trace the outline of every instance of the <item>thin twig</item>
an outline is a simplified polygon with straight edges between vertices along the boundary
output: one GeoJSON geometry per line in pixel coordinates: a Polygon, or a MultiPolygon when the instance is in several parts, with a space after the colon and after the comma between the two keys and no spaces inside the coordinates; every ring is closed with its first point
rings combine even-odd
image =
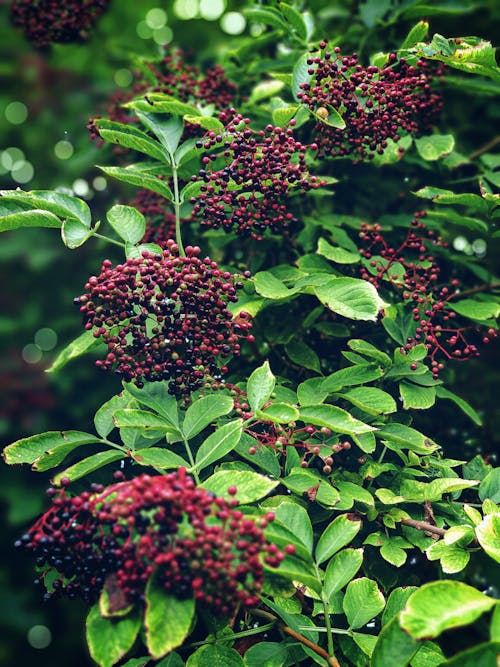
{"type": "Polygon", "coordinates": [[[472,160],[487,152],[495,147],[500,141],[500,135],[498,135],[487,143],[472,153],[468,156],[469,160],[472,160]]]}
{"type": "Polygon", "coordinates": [[[461,297],[477,293],[496,289],[500,288],[500,282],[492,282],[494,283],[489,283],[465,290],[454,293],[448,297],[449,301],[456,298],[461,298],[461,297]]]}
{"type": "Polygon", "coordinates": [[[425,521],[410,519],[403,519],[399,520],[402,524],[416,529],[425,532],[434,534],[442,537],[447,533],[446,529],[440,528],[432,524],[425,521]]]}

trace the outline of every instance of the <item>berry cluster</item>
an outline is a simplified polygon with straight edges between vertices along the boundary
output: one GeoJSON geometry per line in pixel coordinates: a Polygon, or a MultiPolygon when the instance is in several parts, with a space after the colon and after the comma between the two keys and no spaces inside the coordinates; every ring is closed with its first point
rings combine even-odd
{"type": "MultiPolygon", "coordinates": [[[[137,123],[138,119],[127,109],[122,106],[137,97],[148,93],[157,92],[171,96],[183,102],[192,103],[200,102],[204,105],[214,105],[215,109],[224,110],[232,105],[237,91],[237,86],[226,77],[224,70],[221,66],[213,66],[204,73],[196,66],[187,64],[185,54],[180,50],[169,52],[158,62],[146,63],[147,73],[137,71],[135,82],[130,92],[118,91],[111,96],[106,107],[106,117],[116,122],[125,123],[137,123]]],[[[91,120],[88,125],[91,137],[101,143],[98,129],[95,124],[95,120],[91,120]]],[[[199,136],[199,128],[188,124],[185,131],[192,136],[199,136]]],[[[124,152],[118,146],[119,152],[124,152]]]]}
{"type": "Polygon", "coordinates": [[[439,285],[441,269],[431,250],[448,245],[423,223],[426,211],[415,213],[405,237],[401,243],[392,246],[384,237],[380,224],[369,225],[362,222],[360,237],[366,246],[359,251],[365,260],[360,276],[370,282],[378,289],[384,281],[402,293],[403,299],[412,305],[412,314],[415,325],[414,334],[408,338],[402,352],[408,351],[421,342],[426,344],[435,380],[444,366],[439,358],[463,360],[479,355],[478,347],[470,338],[481,338],[484,344],[497,335],[494,329],[489,329],[486,335],[480,336],[480,328],[467,325],[455,324],[457,315],[451,303],[458,292],[459,280],[455,278],[447,285],[439,285]]]}
{"type": "MultiPolygon", "coordinates": [[[[251,519],[235,508],[238,503],[234,498],[227,501],[195,486],[194,482],[181,467],[177,472],[161,476],[141,475],[129,481],[120,481],[108,487],[93,485],[93,490],[70,498],[64,487],[60,492],[49,488],[49,493],[53,498],[51,507],[15,545],[33,552],[44,579],[51,573],[47,599],[65,594],[72,598],[80,596],[90,605],[95,602],[103,589],[107,590],[110,610],[115,612],[144,599],[145,586],[154,572],[164,589],[179,599],[191,597],[217,615],[229,615],[240,605],[250,606],[257,603],[263,580],[263,566],[278,567],[286,554],[295,551],[290,544],[283,552],[266,540],[263,530],[274,517],[272,512],[257,520],[251,519]]],[[[233,496],[238,492],[234,486],[227,490],[233,496]]]]}
{"type": "MultiPolygon", "coordinates": [[[[285,129],[268,125],[265,130],[255,131],[249,127],[250,121],[231,109],[231,116],[226,125],[225,133],[208,132],[198,145],[206,150],[215,149],[212,154],[202,159],[203,167],[197,176],[192,177],[193,182],[201,178],[204,183],[198,196],[191,199],[193,205],[193,216],[199,218],[202,225],[216,229],[222,228],[227,232],[233,231],[260,240],[267,229],[282,234],[296,219],[288,210],[286,202],[292,188],[306,191],[319,188],[323,183],[316,177],[309,175],[306,163],[306,146],[295,139],[291,128],[285,129]]],[[[227,118],[228,114],[221,114],[221,118],[227,118]]],[[[311,145],[312,150],[318,149],[316,145],[311,145]]]]}
{"type": "MultiPolygon", "coordinates": [[[[175,215],[168,210],[168,204],[163,196],[148,189],[142,189],[137,192],[136,197],[128,203],[129,205],[139,210],[144,216],[146,220],[146,231],[141,243],[154,243],[165,248],[167,240],[174,239],[176,234],[175,227],[175,215]]],[[[181,218],[181,224],[185,224],[191,221],[191,218],[181,218]]]]}
{"type": "Polygon", "coordinates": [[[311,82],[302,84],[298,97],[318,118],[315,139],[319,146],[319,154],[323,156],[346,157],[351,156],[355,163],[372,158],[376,154],[382,154],[389,138],[397,142],[404,133],[417,136],[430,131],[442,108],[442,97],[431,90],[432,77],[442,73],[439,69],[430,74],[430,64],[420,59],[416,65],[410,65],[403,59],[398,60],[396,54],[390,53],[387,64],[383,67],[372,66],[364,67],[359,64],[357,55],[341,56],[338,46],[331,52],[327,50],[327,42],[320,42],[320,54],[307,60],[311,82]],[[339,129],[327,124],[330,107],[336,110],[345,119],[345,128],[339,129]]]}
{"type": "Polygon", "coordinates": [[[248,333],[251,325],[245,312],[234,319],[227,308],[228,304],[237,301],[236,291],[244,286],[231,274],[218,268],[218,264],[207,258],[199,259],[199,247],[186,247],[186,256],[179,256],[177,246],[173,240],[167,240],[162,255],[143,252],[141,258],[130,258],[125,263],[115,266],[108,260],[103,261],[101,275],[91,277],[85,286],[86,293],[75,299],[83,315],[85,328],[94,331],[94,336],[103,340],[109,346],[106,359],[97,361],[96,365],[106,370],[113,370],[126,381],[133,381],[139,387],[146,381],[169,381],[169,392],[178,397],[184,396],[201,387],[206,380],[219,380],[227,370],[226,365],[219,366],[218,359],[225,360],[240,353],[239,338],[254,339],[248,333]]]}
{"type": "Polygon", "coordinates": [[[51,43],[67,43],[87,40],[91,30],[99,17],[109,8],[110,0],[16,0],[11,7],[11,20],[14,25],[23,29],[28,40],[33,42],[40,47],[46,46],[51,43]]]}

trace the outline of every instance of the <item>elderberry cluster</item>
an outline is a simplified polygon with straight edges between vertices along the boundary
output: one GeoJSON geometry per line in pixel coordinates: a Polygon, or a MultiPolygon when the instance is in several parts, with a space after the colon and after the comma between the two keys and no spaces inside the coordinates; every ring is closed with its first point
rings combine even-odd
{"type": "MultiPolygon", "coordinates": [[[[209,131],[197,145],[207,150],[214,149],[212,154],[202,159],[203,167],[197,176],[192,177],[193,182],[200,178],[203,182],[200,194],[192,199],[194,216],[200,220],[201,225],[216,229],[220,228],[260,240],[267,229],[275,233],[283,233],[296,219],[288,209],[286,202],[292,188],[307,191],[318,188],[323,184],[317,177],[309,175],[306,163],[306,146],[295,139],[291,128],[285,129],[268,125],[265,130],[255,131],[249,127],[250,121],[231,108],[224,135],[209,131]]],[[[228,114],[221,114],[221,119],[227,118],[228,114]]],[[[312,150],[318,149],[316,145],[311,145],[312,150]]]]}
{"type": "Polygon", "coordinates": [[[362,222],[360,236],[366,247],[360,249],[360,253],[365,260],[364,265],[360,270],[361,277],[370,282],[378,289],[384,281],[402,293],[404,301],[412,304],[412,314],[415,327],[401,351],[406,352],[422,342],[427,347],[434,379],[437,379],[444,365],[439,358],[465,360],[479,355],[478,340],[487,343],[497,335],[494,329],[488,329],[487,334],[481,334],[481,327],[456,324],[457,313],[453,309],[453,299],[458,295],[459,279],[453,278],[448,285],[440,284],[441,270],[432,250],[448,245],[424,224],[425,211],[415,213],[404,239],[393,245],[384,238],[382,227],[378,224],[369,225],[362,222]]]}
{"type": "Polygon", "coordinates": [[[431,89],[432,78],[442,73],[438,68],[431,75],[429,62],[422,60],[411,66],[405,59],[398,59],[395,53],[389,55],[387,64],[383,67],[359,65],[357,54],[342,57],[338,46],[332,51],[327,50],[327,42],[323,40],[320,44],[320,54],[307,59],[311,82],[302,84],[298,97],[318,118],[315,138],[321,156],[351,157],[355,163],[383,153],[389,139],[397,141],[405,134],[416,136],[429,132],[439,116],[443,105],[441,95],[431,89]],[[330,107],[338,112],[345,121],[345,127],[340,129],[327,124],[330,107]]]}
{"type": "MultiPolygon", "coordinates": [[[[130,206],[134,207],[142,213],[146,220],[146,231],[141,243],[154,243],[165,248],[167,240],[174,239],[176,234],[175,225],[175,215],[168,210],[168,206],[164,197],[159,194],[147,189],[142,189],[137,192],[136,197],[128,203],[130,206]]],[[[181,224],[185,224],[191,221],[191,218],[181,218],[181,224]]]]}
{"type": "MultiPolygon", "coordinates": [[[[49,575],[47,599],[65,594],[71,598],[79,596],[92,605],[105,589],[110,611],[117,612],[144,598],[146,584],[154,573],[158,585],[179,599],[191,597],[217,615],[229,615],[239,605],[251,606],[257,603],[263,580],[264,564],[277,568],[287,553],[294,553],[293,545],[288,545],[283,552],[266,540],[263,529],[275,518],[272,512],[257,520],[251,519],[235,508],[238,503],[236,499],[223,500],[196,485],[181,467],[177,472],[159,476],[141,475],[129,481],[120,481],[107,487],[93,485],[93,490],[70,498],[65,488],[60,491],[49,489],[53,505],[15,545],[33,552],[43,580],[49,575]]],[[[227,490],[233,496],[238,492],[234,486],[227,490]]]]}
{"type": "Polygon", "coordinates": [[[67,43],[88,40],[89,33],[100,16],[109,9],[110,0],[17,0],[12,4],[10,17],[14,26],[22,28],[25,32],[26,38],[40,47],[46,46],[51,43],[67,43]]]}
{"type": "Polygon", "coordinates": [[[94,331],[94,336],[103,340],[109,348],[105,359],[97,361],[96,365],[106,370],[113,370],[127,382],[132,381],[139,387],[146,381],[169,381],[169,392],[178,397],[185,396],[203,385],[205,381],[220,380],[228,368],[222,364],[231,356],[240,355],[240,338],[254,340],[248,333],[251,326],[247,314],[243,312],[235,319],[226,307],[237,300],[236,291],[244,286],[234,275],[221,269],[209,258],[199,259],[199,247],[187,246],[185,256],[179,256],[177,244],[172,240],[167,240],[161,256],[143,251],[141,258],[130,258],[122,264],[115,266],[108,260],[103,261],[100,275],[91,277],[85,286],[86,293],[74,300],[83,315],[85,328],[94,331]]]}

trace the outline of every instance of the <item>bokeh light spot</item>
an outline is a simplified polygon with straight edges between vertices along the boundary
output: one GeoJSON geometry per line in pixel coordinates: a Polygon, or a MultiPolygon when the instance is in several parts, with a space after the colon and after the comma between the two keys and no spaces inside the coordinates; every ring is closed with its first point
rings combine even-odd
{"type": "Polygon", "coordinates": [[[95,190],[100,191],[104,191],[107,187],[107,182],[105,178],[101,176],[96,176],[93,180],[92,184],[95,190]]]}
{"type": "Polygon", "coordinates": [[[43,354],[41,350],[36,344],[30,343],[25,346],[22,351],[22,356],[23,360],[27,363],[34,364],[38,363],[42,358],[43,354]]]}
{"type": "Polygon", "coordinates": [[[199,10],[199,4],[198,0],[176,0],[174,4],[174,12],[180,19],[187,20],[197,17],[199,10]]]}
{"type": "Polygon", "coordinates": [[[27,639],[29,644],[34,648],[39,649],[43,649],[47,648],[50,644],[52,640],[52,634],[49,628],[43,625],[35,625],[30,628],[27,634],[27,639]]]}
{"type": "Polygon", "coordinates": [[[117,86],[125,88],[131,84],[133,80],[133,74],[129,69],[125,68],[121,68],[116,71],[114,75],[114,81],[117,86]]]}
{"type": "Polygon", "coordinates": [[[245,30],[246,26],[246,19],[241,13],[237,12],[228,12],[222,17],[220,22],[221,28],[225,33],[233,35],[239,35],[245,30]]]}
{"type": "Polygon", "coordinates": [[[224,0],[200,0],[199,10],[202,17],[206,20],[216,20],[220,18],[223,13],[225,9],[225,4],[226,4],[224,0]]]}
{"type": "Polygon", "coordinates": [[[151,39],[153,35],[153,29],[144,21],[140,21],[136,27],[136,31],[138,36],[143,39],[151,39]]]}
{"type": "Polygon", "coordinates": [[[12,170],[12,169],[16,163],[24,161],[25,156],[24,152],[20,149],[16,147],[10,147],[2,151],[0,161],[3,167],[8,171],[12,170]]]}
{"type": "Polygon", "coordinates": [[[166,25],[168,18],[166,13],[163,9],[158,7],[159,8],[152,8],[147,12],[145,21],[147,25],[151,28],[155,30],[162,28],[166,25]]]}
{"type": "Polygon", "coordinates": [[[69,159],[73,155],[74,151],[74,147],[73,147],[72,143],[66,140],[60,140],[55,144],[54,148],[54,152],[57,158],[63,160],[69,159]]]}
{"type": "Polygon", "coordinates": [[[79,178],[75,180],[72,186],[73,191],[77,196],[84,197],[89,194],[90,190],[88,182],[84,179],[79,178]]]}
{"type": "Polygon", "coordinates": [[[18,101],[13,101],[6,106],[5,111],[5,116],[8,122],[12,124],[17,125],[21,124],[25,122],[28,116],[28,109],[26,105],[22,102],[18,101]]]}
{"type": "Polygon", "coordinates": [[[11,173],[12,178],[18,183],[22,184],[27,183],[33,179],[34,173],[34,168],[32,164],[28,161],[19,161],[14,164],[11,173]]]}
{"type": "Polygon", "coordinates": [[[34,339],[35,345],[39,347],[43,351],[47,351],[51,350],[56,346],[58,338],[57,334],[52,328],[45,327],[38,330],[35,334],[34,339]]]}
{"type": "Polygon", "coordinates": [[[171,28],[167,26],[165,26],[160,29],[154,31],[153,35],[153,39],[157,44],[162,45],[169,43],[173,37],[173,32],[171,28]]]}

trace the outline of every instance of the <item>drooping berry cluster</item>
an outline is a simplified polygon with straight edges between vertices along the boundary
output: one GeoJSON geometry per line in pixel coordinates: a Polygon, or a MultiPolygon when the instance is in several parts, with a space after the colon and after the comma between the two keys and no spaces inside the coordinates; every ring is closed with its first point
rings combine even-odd
{"type": "MultiPolygon", "coordinates": [[[[203,167],[198,176],[204,183],[198,196],[192,198],[193,216],[197,217],[202,225],[216,229],[221,228],[227,232],[234,231],[238,234],[248,235],[259,240],[267,229],[282,234],[296,219],[287,206],[287,198],[293,188],[305,191],[318,188],[322,183],[317,177],[309,175],[305,154],[307,147],[295,139],[291,128],[285,129],[268,125],[265,130],[255,131],[249,127],[250,120],[237,113],[233,109],[231,118],[226,125],[225,133],[208,132],[198,145],[208,150],[215,149],[212,154],[202,159],[203,167]]],[[[315,145],[308,148],[316,149],[315,145]]]]}
{"type": "MultiPolygon", "coordinates": [[[[228,79],[223,68],[217,65],[211,67],[204,73],[197,66],[188,64],[186,56],[182,50],[175,50],[166,54],[160,61],[147,63],[145,66],[149,72],[140,71],[135,73],[135,82],[130,91],[118,91],[112,94],[106,106],[106,117],[116,122],[137,124],[138,120],[129,109],[122,105],[139,96],[156,92],[171,96],[183,102],[194,104],[200,102],[203,106],[212,105],[218,110],[228,109],[234,101],[237,91],[237,85],[228,79]]],[[[91,137],[101,143],[99,132],[94,119],[87,124],[91,137]]],[[[200,136],[199,127],[187,124],[186,129],[187,134],[191,136],[200,136]]],[[[124,152],[119,147],[115,147],[120,152],[124,152]]]]}
{"type": "MultiPolygon", "coordinates": [[[[154,243],[164,248],[168,240],[175,238],[175,216],[172,212],[168,210],[168,204],[163,196],[148,189],[142,189],[137,192],[136,197],[128,203],[129,205],[139,210],[144,216],[146,220],[146,231],[141,243],[154,243]]],[[[181,224],[185,224],[191,221],[191,218],[181,218],[181,224]]]]}
{"type": "Polygon", "coordinates": [[[439,93],[433,91],[431,85],[433,77],[442,73],[438,69],[431,74],[429,63],[420,59],[416,65],[410,65],[403,59],[398,60],[396,53],[390,54],[386,66],[360,66],[357,55],[341,56],[339,47],[330,52],[325,41],[320,44],[320,52],[318,56],[311,55],[307,62],[312,81],[302,84],[298,97],[318,118],[315,138],[321,156],[350,157],[356,162],[372,158],[376,154],[382,154],[389,138],[397,142],[403,135],[419,136],[431,130],[442,110],[442,99],[439,93]],[[345,128],[339,129],[321,121],[328,121],[329,107],[340,113],[345,122],[345,128]]]}
{"type": "Polygon", "coordinates": [[[109,8],[110,0],[16,0],[11,7],[11,20],[14,25],[23,29],[28,40],[32,41],[39,47],[46,46],[51,43],[67,43],[88,40],[89,33],[100,16],[109,8]]]}
{"type": "Polygon", "coordinates": [[[480,355],[476,342],[480,340],[485,343],[497,335],[493,329],[488,329],[487,334],[481,334],[481,328],[457,322],[457,314],[453,309],[453,300],[459,292],[459,279],[453,278],[448,285],[440,284],[441,268],[432,251],[447,245],[421,221],[427,212],[423,211],[415,213],[404,239],[393,245],[387,241],[379,224],[368,225],[362,222],[360,237],[365,246],[359,250],[365,261],[360,271],[361,277],[373,284],[377,289],[389,283],[392,287],[401,292],[404,300],[412,305],[412,315],[415,326],[414,331],[407,339],[402,351],[408,351],[421,342],[427,347],[433,373],[435,380],[444,366],[439,358],[463,360],[480,355]]]}
{"type": "MultiPolygon", "coordinates": [[[[63,490],[48,489],[53,498],[51,507],[16,544],[32,552],[44,578],[51,574],[47,599],[65,594],[72,598],[80,596],[89,604],[94,603],[103,589],[107,590],[110,611],[115,612],[143,599],[147,582],[154,573],[158,584],[179,599],[192,597],[217,615],[229,615],[241,604],[248,606],[256,604],[262,585],[264,564],[277,568],[288,552],[293,552],[291,545],[282,551],[266,540],[263,529],[275,516],[271,513],[257,520],[249,518],[236,508],[237,499],[226,501],[197,486],[181,467],[177,472],[159,476],[142,475],[129,481],[121,481],[105,488],[99,485],[93,485],[93,491],[71,497],[63,490]]],[[[237,489],[230,486],[229,493],[235,496],[237,489]]]]}
{"type": "Polygon", "coordinates": [[[253,339],[248,333],[251,325],[245,312],[234,319],[227,308],[228,304],[237,301],[236,291],[243,286],[234,275],[220,269],[210,258],[199,259],[199,247],[186,247],[186,256],[179,256],[177,246],[173,240],[168,240],[161,256],[144,251],[141,258],[132,258],[115,267],[108,259],[103,262],[100,276],[91,276],[85,286],[86,292],[75,300],[83,314],[85,329],[94,331],[94,336],[103,340],[108,345],[108,355],[95,363],[105,370],[113,370],[126,381],[132,381],[140,387],[144,381],[169,381],[169,392],[178,397],[186,395],[203,385],[204,381],[219,380],[228,368],[223,363],[232,355],[237,356],[240,351],[239,338],[253,339]]]}

